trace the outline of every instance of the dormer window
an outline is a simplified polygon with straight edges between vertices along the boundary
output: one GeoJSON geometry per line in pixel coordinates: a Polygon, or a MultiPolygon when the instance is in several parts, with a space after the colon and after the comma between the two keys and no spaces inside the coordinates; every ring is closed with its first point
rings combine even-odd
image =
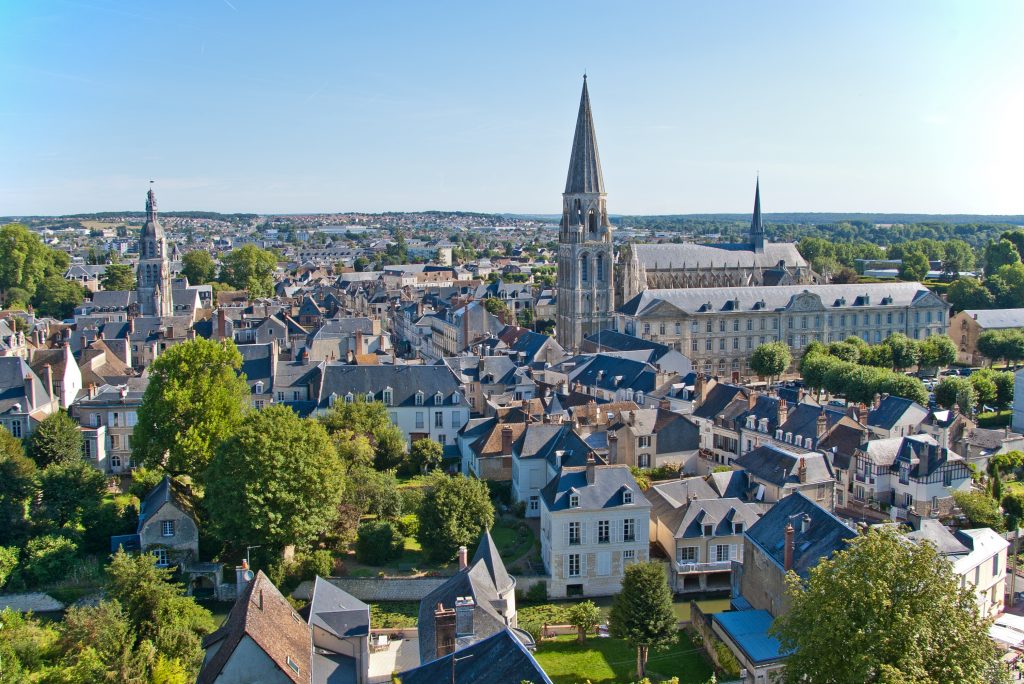
{"type": "Polygon", "coordinates": [[[416,392],[415,399],[415,404],[418,406],[422,406],[424,403],[424,394],[421,390],[416,392]]]}
{"type": "Polygon", "coordinates": [[[768,432],[768,420],[765,416],[758,421],[759,425],[759,432],[766,433],[768,432]]]}
{"type": "Polygon", "coordinates": [[[345,396],[343,401],[347,404],[352,404],[354,401],[354,395],[352,392],[348,392],[345,396]]]}
{"type": "Polygon", "coordinates": [[[328,401],[330,407],[334,406],[337,400],[338,396],[337,394],[332,392],[329,396],[328,401]]]}
{"type": "Polygon", "coordinates": [[[753,415],[749,415],[746,420],[746,427],[750,429],[753,429],[755,425],[755,416],[753,415]]]}
{"type": "Polygon", "coordinates": [[[370,403],[374,401],[374,396],[373,392],[368,391],[365,396],[364,398],[367,403],[370,403]]]}
{"type": "Polygon", "coordinates": [[[734,522],[733,525],[733,532],[737,535],[742,534],[744,530],[744,526],[742,522],[734,522]]]}
{"type": "Polygon", "coordinates": [[[703,536],[708,537],[713,536],[714,532],[714,528],[713,524],[709,523],[705,523],[702,527],[703,536]]]}
{"type": "Polygon", "coordinates": [[[780,428],[775,431],[775,439],[781,441],[783,438],[783,432],[780,428]]]}
{"type": "Polygon", "coordinates": [[[434,404],[438,406],[442,405],[443,401],[443,393],[439,391],[435,394],[434,399],[434,404]]]}
{"type": "Polygon", "coordinates": [[[455,404],[459,404],[460,399],[460,395],[457,393],[453,393],[452,398],[452,403],[455,404]]]}
{"type": "Polygon", "coordinates": [[[393,390],[390,386],[383,389],[383,403],[389,406],[393,405],[393,390]]]}
{"type": "Polygon", "coordinates": [[[264,383],[261,381],[257,381],[255,384],[255,393],[259,394],[263,394],[264,392],[264,383]]]}
{"type": "Polygon", "coordinates": [[[579,507],[579,495],[575,492],[571,492],[569,496],[569,508],[575,508],[579,507]]]}
{"type": "Polygon", "coordinates": [[[793,439],[793,434],[790,432],[786,432],[785,435],[785,442],[790,443],[792,443],[793,439]]]}
{"type": "Polygon", "coordinates": [[[635,400],[638,405],[643,406],[645,402],[644,395],[643,391],[637,391],[635,395],[635,400]]]}
{"type": "Polygon", "coordinates": [[[633,493],[629,488],[625,488],[622,493],[622,501],[624,505],[633,504],[633,493]]]}

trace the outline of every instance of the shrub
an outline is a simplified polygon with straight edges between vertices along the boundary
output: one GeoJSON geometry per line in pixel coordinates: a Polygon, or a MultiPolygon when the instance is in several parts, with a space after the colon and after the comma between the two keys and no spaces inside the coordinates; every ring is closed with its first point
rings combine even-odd
{"type": "Polygon", "coordinates": [[[740,676],[740,664],[729,648],[720,640],[716,638],[713,641],[714,650],[719,664],[723,670],[725,675],[732,679],[740,676]]]}
{"type": "Polygon", "coordinates": [[[31,584],[41,585],[56,581],[62,578],[68,568],[74,561],[77,551],[77,544],[66,537],[57,535],[45,535],[31,539],[27,542],[22,568],[26,580],[31,584]]]}
{"type": "Polygon", "coordinates": [[[401,556],[404,548],[404,538],[393,523],[386,521],[368,521],[360,525],[357,535],[356,546],[356,557],[361,563],[378,566],[401,556]]]}
{"type": "Polygon", "coordinates": [[[403,515],[417,515],[421,504],[424,498],[424,493],[421,487],[404,487],[399,489],[400,505],[400,510],[403,515]]]}
{"type": "Polygon", "coordinates": [[[333,575],[335,565],[333,556],[331,552],[325,549],[319,549],[303,558],[304,579],[312,579],[317,576],[324,577],[329,577],[333,575]]]}
{"type": "Polygon", "coordinates": [[[404,537],[414,537],[417,535],[419,528],[419,520],[417,515],[413,513],[401,516],[397,522],[398,529],[404,537]]]}
{"type": "Polygon", "coordinates": [[[0,588],[2,588],[11,574],[18,565],[19,549],[15,547],[0,547],[0,588]]]}
{"type": "Polygon", "coordinates": [[[548,599],[547,584],[543,581],[539,581],[532,585],[525,593],[524,597],[527,602],[534,603],[545,603],[548,599]]]}

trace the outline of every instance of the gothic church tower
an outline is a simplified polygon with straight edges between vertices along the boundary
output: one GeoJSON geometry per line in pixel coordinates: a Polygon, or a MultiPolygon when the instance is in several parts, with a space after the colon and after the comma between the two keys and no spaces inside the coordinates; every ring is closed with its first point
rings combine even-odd
{"type": "Polygon", "coordinates": [[[169,316],[173,314],[173,306],[171,278],[165,234],[157,219],[157,206],[154,193],[151,187],[147,195],[146,209],[147,217],[140,236],[136,291],[140,316],[169,316]]]}
{"type": "Polygon", "coordinates": [[[611,326],[614,307],[613,271],[614,265],[611,230],[606,207],[606,197],[586,79],[585,75],[565,191],[563,195],[563,214],[560,228],[557,285],[558,292],[556,325],[558,342],[567,350],[579,350],[584,337],[611,326]]]}

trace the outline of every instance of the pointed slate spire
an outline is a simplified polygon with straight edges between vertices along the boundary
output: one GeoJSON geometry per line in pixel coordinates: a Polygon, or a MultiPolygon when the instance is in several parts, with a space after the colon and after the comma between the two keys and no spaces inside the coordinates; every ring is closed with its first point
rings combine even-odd
{"type": "Polygon", "coordinates": [[[582,193],[604,193],[605,191],[587,85],[586,76],[584,80],[570,162],[565,190],[565,194],[582,193]]]}
{"type": "Polygon", "coordinates": [[[494,541],[488,529],[484,532],[477,550],[472,560],[471,566],[482,560],[486,567],[496,589],[500,592],[505,592],[513,583],[502,561],[494,541]]]}
{"type": "Polygon", "coordinates": [[[754,208],[750,230],[750,242],[755,252],[764,252],[764,231],[762,221],[760,200],[759,187],[759,176],[756,183],[754,208]]]}

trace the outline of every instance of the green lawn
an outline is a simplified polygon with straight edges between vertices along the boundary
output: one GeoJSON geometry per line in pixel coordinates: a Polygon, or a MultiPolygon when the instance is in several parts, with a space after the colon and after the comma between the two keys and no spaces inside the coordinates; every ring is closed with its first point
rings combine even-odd
{"type": "MultiPolygon", "coordinates": [[[[576,644],[574,636],[561,636],[539,643],[535,655],[537,660],[555,684],[581,684],[588,681],[592,684],[616,684],[633,682],[636,664],[636,651],[619,639],[590,637],[584,645],[576,644]]],[[[680,684],[703,684],[712,676],[713,669],[688,632],[681,630],[677,644],[658,650],[651,650],[648,662],[648,676],[654,679],[666,679],[678,676],[680,684]]]]}
{"type": "Polygon", "coordinates": [[[983,412],[978,414],[977,419],[977,423],[979,427],[988,428],[995,428],[1009,425],[1012,417],[1012,409],[1002,410],[1004,411],[990,412],[983,412]]]}
{"type": "Polygon", "coordinates": [[[403,601],[399,602],[369,603],[371,612],[371,624],[373,628],[409,628],[416,627],[419,607],[419,603],[414,601],[403,601]]]}

